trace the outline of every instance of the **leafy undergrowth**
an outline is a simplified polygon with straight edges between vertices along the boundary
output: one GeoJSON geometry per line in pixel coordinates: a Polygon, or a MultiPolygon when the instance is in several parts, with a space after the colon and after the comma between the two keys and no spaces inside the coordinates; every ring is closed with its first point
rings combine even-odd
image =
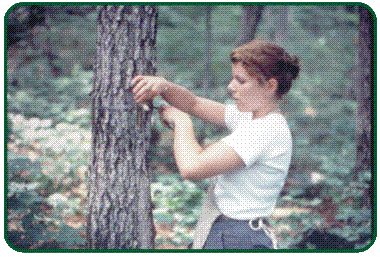
{"type": "MultiPolygon", "coordinates": [[[[20,33],[32,37],[8,48],[7,92],[8,130],[7,204],[8,240],[17,248],[32,249],[84,248],[86,192],[85,176],[88,166],[91,133],[89,108],[93,74],[93,58],[96,51],[96,13],[77,6],[85,15],[76,15],[60,6],[50,6],[50,31],[38,26],[20,33]],[[53,60],[46,53],[43,42],[52,42],[53,60]]],[[[358,179],[353,179],[352,173],[356,158],[355,117],[358,111],[352,86],[356,73],[354,65],[359,18],[357,12],[344,12],[340,6],[306,6],[292,6],[288,13],[292,21],[287,24],[291,36],[284,45],[289,52],[298,56],[302,63],[300,75],[285,98],[283,110],[292,132],[294,146],[291,168],[283,191],[271,220],[281,248],[322,249],[361,249],[370,243],[372,235],[371,201],[367,191],[371,178],[371,170],[361,171],[358,179]]],[[[157,235],[157,248],[184,248],[191,239],[207,182],[194,184],[183,180],[178,176],[172,154],[172,139],[169,132],[158,127],[153,133],[158,142],[151,154],[153,171],[157,176],[152,185],[152,198],[155,204],[154,213],[157,235]]],[[[192,65],[194,60],[201,60],[205,55],[204,19],[202,6],[160,6],[157,42],[158,72],[167,79],[184,86],[200,97],[206,95],[201,84],[204,65],[192,65]]],[[[213,7],[212,24],[214,41],[211,89],[207,97],[220,102],[228,103],[229,99],[226,88],[230,80],[229,52],[235,47],[241,14],[241,6],[221,6],[213,7]]],[[[257,30],[258,38],[268,38],[274,36],[278,15],[283,7],[268,5],[257,30]]],[[[202,144],[209,144],[223,133],[196,120],[194,124],[197,138],[202,144]]],[[[8,20],[8,25],[26,25],[29,8],[21,7],[16,9],[22,19],[8,20]]]]}
{"type": "MultiPolygon", "coordinates": [[[[87,194],[85,180],[88,164],[91,134],[89,129],[67,123],[59,123],[53,126],[51,120],[27,119],[20,115],[7,114],[12,124],[12,134],[9,135],[7,157],[7,216],[8,242],[18,249],[83,249],[85,242],[86,208],[86,198],[87,194]]],[[[370,172],[363,172],[358,182],[336,182],[326,179],[327,175],[318,170],[299,171],[291,169],[276,209],[270,221],[278,240],[279,248],[320,249],[361,249],[370,243],[372,236],[371,211],[365,205],[365,191],[370,180],[370,172]],[[337,191],[335,183],[344,183],[344,189],[337,191]],[[308,176],[303,181],[302,174],[308,176]]],[[[156,160],[151,163],[156,176],[151,184],[151,193],[154,206],[153,214],[157,233],[156,240],[156,249],[186,249],[193,239],[194,231],[200,212],[201,203],[209,183],[208,180],[195,183],[181,178],[178,174],[171,171],[166,164],[156,160]]],[[[84,110],[81,115],[87,115],[84,110]]],[[[325,165],[327,170],[332,168],[325,165]]]]}
{"type": "MultiPolygon", "coordinates": [[[[9,114],[8,118],[12,125],[12,133],[9,137],[7,148],[7,171],[8,179],[7,196],[8,242],[18,249],[30,249],[83,248],[85,243],[86,207],[87,190],[85,180],[88,164],[90,145],[90,130],[68,123],[60,123],[54,126],[51,120],[42,120],[37,118],[27,119],[20,115],[9,114]]],[[[154,203],[154,218],[157,234],[157,248],[183,248],[191,242],[193,230],[196,223],[205,185],[201,187],[187,181],[180,180],[178,175],[168,175],[158,176],[151,185],[152,199],[154,203]]],[[[88,115],[87,111],[83,110],[80,115],[88,115]]]]}

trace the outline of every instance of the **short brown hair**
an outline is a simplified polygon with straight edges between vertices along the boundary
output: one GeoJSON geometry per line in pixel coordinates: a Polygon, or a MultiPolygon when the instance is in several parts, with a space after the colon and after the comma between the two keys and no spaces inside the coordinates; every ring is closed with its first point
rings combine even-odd
{"type": "Polygon", "coordinates": [[[278,81],[279,85],[278,84],[277,94],[279,99],[291,89],[292,81],[298,77],[299,69],[299,62],[297,56],[291,56],[281,47],[269,42],[255,40],[234,49],[230,56],[232,63],[236,63],[240,62],[251,77],[257,77],[257,75],[262,75],[267,80],[274,78],[278,81]]]}

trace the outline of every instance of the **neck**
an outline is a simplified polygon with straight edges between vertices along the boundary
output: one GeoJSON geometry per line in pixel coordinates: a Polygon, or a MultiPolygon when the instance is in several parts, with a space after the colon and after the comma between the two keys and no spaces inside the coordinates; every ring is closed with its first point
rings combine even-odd
{"type": "Polygon", "coordinates": [[[278,102],[274,102],[274,103],[266,105],[265,107],[255,111],[253,111],[253,115],[252,117],[253,119],[260,118],[265,116],[269,113],[275,111],[279,109],[279,105],[278,102]]]}

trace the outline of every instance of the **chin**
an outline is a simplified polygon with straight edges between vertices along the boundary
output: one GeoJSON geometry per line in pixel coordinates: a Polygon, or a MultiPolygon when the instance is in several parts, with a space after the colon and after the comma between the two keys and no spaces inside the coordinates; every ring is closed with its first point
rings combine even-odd
{"type": "Polygon", "coordinates": [[[238,111],[243,112],[250,112],[252,111],[248,108],[239,104],[236,104],[238,111]]]}

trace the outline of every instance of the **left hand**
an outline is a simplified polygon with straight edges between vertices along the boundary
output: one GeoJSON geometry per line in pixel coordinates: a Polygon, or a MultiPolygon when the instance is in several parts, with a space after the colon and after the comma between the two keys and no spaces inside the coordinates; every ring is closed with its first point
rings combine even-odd
{"type": "Polygon", "coordinates": [[[159,109],[160,119],[164,124],[167,128],[167,124],[165,124],[165,122],[169,124],[174,128],[178,123],[184,123],[182,122],[190,119],[190,117],[186,113],[179,110],[172,106],[168,106],[162,105],[159,109]]]}

